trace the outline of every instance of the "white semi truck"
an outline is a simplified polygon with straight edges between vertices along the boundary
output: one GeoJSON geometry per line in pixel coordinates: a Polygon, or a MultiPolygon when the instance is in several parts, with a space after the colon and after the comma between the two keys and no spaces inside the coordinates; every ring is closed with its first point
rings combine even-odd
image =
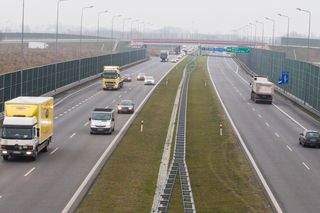
{"type": "Polygon", "coordinates": [[[274,84],[268,80],[268,78],[264,76],[254,76],[252,81],[250,84],[252,89],[251,90],[251,100],[252,100],[256,103],[260,102],[261,103],[267,103],[272,104],[274,91],[274,84]]]}
{"type": "Polygon", "coordinates": [[[53,105],[53,97],[27,97],[21,96],[5,102],[5,110],[0,142],[1,148],[0,153],[4,160],[8,160],[10,158],[8,157],[21,156],[31,157],[32,160],[36,160],[39,152],[42,151],[46,152],[48,146],[52,140],[53,132],[53,112],[54,114],[53,105]]]}

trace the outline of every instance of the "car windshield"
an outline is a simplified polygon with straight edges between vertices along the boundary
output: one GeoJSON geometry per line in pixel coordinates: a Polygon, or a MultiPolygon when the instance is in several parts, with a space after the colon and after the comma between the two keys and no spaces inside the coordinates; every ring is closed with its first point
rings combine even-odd
{"type": "Polygon", "coordinates": [[[307,137],[312,138],[319,138],[320,136],[318,132],[308,132],[306,135],[307,137]]]}
{"type": "Polygon", "coordinates": [[[95,112],[97,113],[93,113],[92,116],[92,120],[99,120],[103,121],[107,120],[111,120],[111,114],[109,113],[104,113],[98,112],[100,113],[95,112]]]}
{"type": "Polygon", "coordinates": [[[128,100],[123,100],[123,102],[122,100],[120,104],[123,105],[132,105],[132,101],[128,100]]]}
{"type": "Polygon", "coordinates": [[[145,73],[139,73],[139,76],[145,76],[145,73]]]}
{"type": "Polygon", "coordinates": [[[153,77],[148,76],[147,78],[146,76],[146,80],[153,80],[153,77]]]}
{"type": "Polygon", "coordinates": [[[118,73],[114,72],[107,72],[103,73],[102,77],[103,75],[103,78],[116,79],[118,77],[118,73]]]}
{"type": "Polygon", "coordinates": [[[32,127],[13,127],[8,127],[4,126],[2,130],[2,138],[5,139],[22,139],[26,140],[31,139],[34,137],[32,129],[32,127]]]}

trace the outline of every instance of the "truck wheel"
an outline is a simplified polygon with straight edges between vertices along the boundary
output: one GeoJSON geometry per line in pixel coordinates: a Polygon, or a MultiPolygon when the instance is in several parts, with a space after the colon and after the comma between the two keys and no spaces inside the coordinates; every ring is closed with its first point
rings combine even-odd
{"type": "Polygon", "coordinates": [[[3,160],[7,161],[9,158],[9,156],[8,155],[4,155],[3,158],[3,160]]]}

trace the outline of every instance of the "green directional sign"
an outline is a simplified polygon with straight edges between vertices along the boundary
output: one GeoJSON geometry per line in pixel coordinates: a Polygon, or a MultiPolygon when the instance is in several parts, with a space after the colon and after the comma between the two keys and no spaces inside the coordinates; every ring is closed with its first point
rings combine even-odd
{"type": "Polygon", "coordinates": [[[250,53],[251,49],[252,48],[246,47],[227,47],[226,50],[227,52],[238,53],[250,53]]]}

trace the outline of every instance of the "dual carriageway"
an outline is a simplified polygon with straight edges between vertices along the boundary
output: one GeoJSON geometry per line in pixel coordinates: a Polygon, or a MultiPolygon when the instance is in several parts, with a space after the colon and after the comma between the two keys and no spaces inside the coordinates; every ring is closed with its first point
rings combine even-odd
{"type": "MultiPolygon", "coordinates": [[[[97,135],[90,135],[88,118],[92,110],[97,107],[114,107],[122,99],[132,99],[138,108],[141,108],[145,98],[154,87],[145,86],[142,82],[134,81],[135,77],[140,71],[155,77],[156,83],[175,65],[171,63],[161,63],[156,57],[149,61],[124,70],[123,73],[133,75],[133,81],[125,84],[121,90],[115,91],[101,91],[100,80],[82,88],[77,92],[68,94],[67,98],[63,98],[56,101],[55,112],[55,132],[53,141],[47,154],[40,154],[37,162],[16,162],[22,160],[17,160],[6,162],[0,162],[1,173],[0,178],[0,200],[1,212],[33,212],[43,212],[45,208],[50,212],[66,212],[74,210],[79,201],[77,198],[83,196],[87,187],[84,183],[89,182],[89,175],[97,174],[93,170],[101,159],[106,154],[106,150],[111,152],[111,146],[123,133],[122,128],[126,127],[135,115],[118,115],[116,119],[116,131],[111,136],[97,135]]],[[[275,96],[273,105],[255,104],[250,100],[249,76],[229,57],[208,57],[208,71],[227,110],[240,135],[254,159],[274,197],[274,202],[279,204],[278,212],[300,213],[305,212],[320,212],[320,205],[318,201],[320,192],[320,157],[318,149],[304,148],[298,145],[298,135],[305,129],[320,129],[320,123],[296,107],[290,102],[279,96],[275,96]]]]}

